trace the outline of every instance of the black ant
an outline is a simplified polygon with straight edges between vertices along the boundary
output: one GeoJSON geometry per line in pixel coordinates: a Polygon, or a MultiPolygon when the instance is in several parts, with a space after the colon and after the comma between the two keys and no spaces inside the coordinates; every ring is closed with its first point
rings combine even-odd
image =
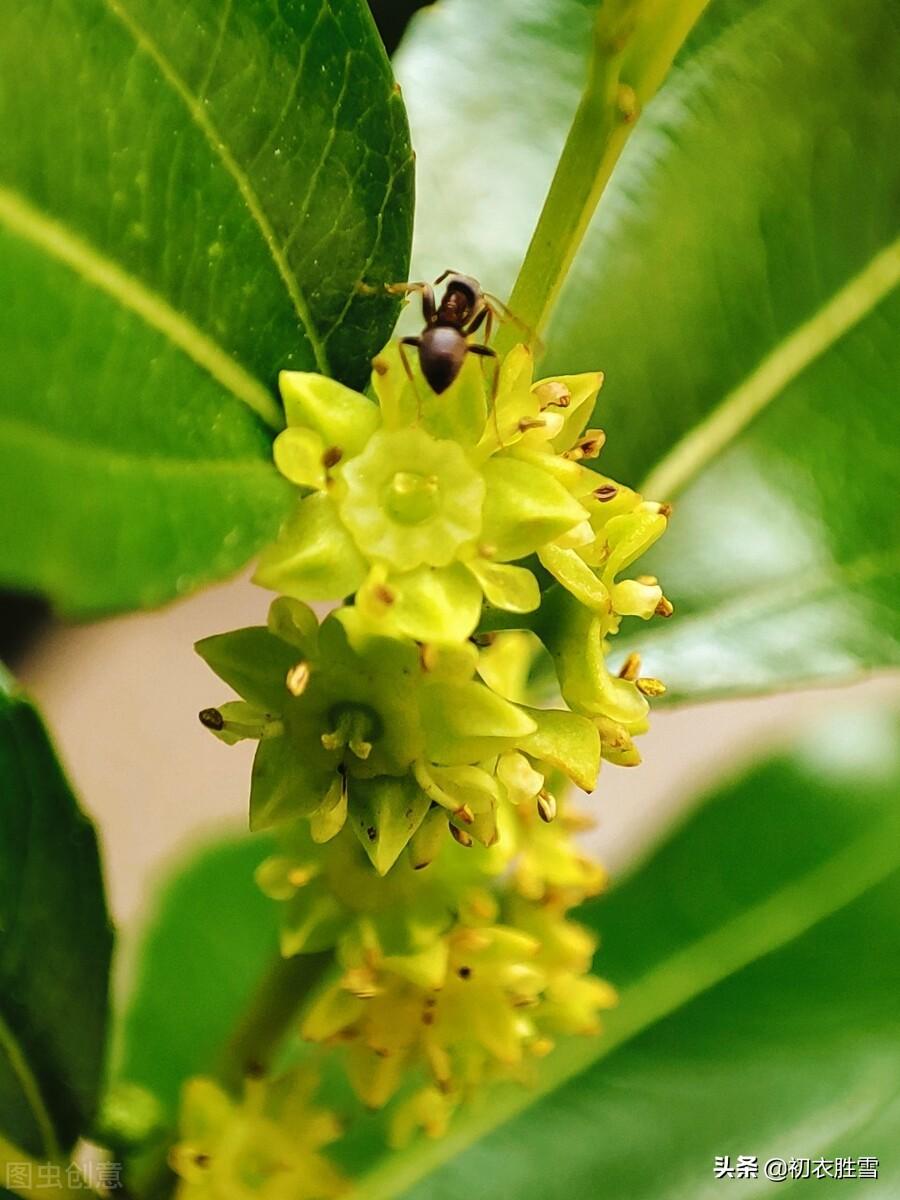
{"type": "Polygon", "coordinates": [[[436,394],[442,394],[457,379],[468,353],[495,360],[495,390],[499,364],[496,352],[487,343],[490,339],[493,319],[513,319],[506,308],[494,297],[484,292],[476,279],[447,269],[434,281],[434,285],[422,282],[386,285],[388,292],[408,294],[414,292],[421,292],[425,328],[420,335],[400,338],[401,355],[411,381],[412,376],[403,348],[407,346],[417,349],[422,375],[436,394]],[[467,340],[485,325],[485,345],[467,340]],[[435,302],[434,288],[447,281],[440,303],[435,302]]]}

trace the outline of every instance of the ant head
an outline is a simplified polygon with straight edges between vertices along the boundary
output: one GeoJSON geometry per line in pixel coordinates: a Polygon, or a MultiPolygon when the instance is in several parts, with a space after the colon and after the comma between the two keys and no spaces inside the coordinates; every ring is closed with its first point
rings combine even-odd
{"type": "Polygon", "coordinates": [[[444,298],[445,300],[455,293],[465,300],[469,308],[473,307],[482,294],[482,289],[477,280],[472,277],[459,274],[450,274],[446,280],[444,298]]]}
{"type": "Polygon", "coordinates": [[[462,330],[480,305],[482,294],[480,286],[476,280],[467,276],[456,274],[449,274],[446,280],[445,291],[438,308],[438,319],[443,323],[451,325],[462,330]]]}

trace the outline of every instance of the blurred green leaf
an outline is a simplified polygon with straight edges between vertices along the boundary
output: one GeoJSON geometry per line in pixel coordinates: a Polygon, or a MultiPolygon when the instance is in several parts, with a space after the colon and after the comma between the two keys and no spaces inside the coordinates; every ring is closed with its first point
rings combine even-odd
{"type": "Polygon", "coordinates": [[[213,1069],[219,1062],[226,1041],[268,967],[278,954],[278,913],[275,905],[255,886],[254,869],[273,849],[267,837],[233,836],[203,848],[170,876],[158,896],[156,907],[136,949],[133,977],[119,1025],[114,1079],[146,1088],[163,1104],[169,1118],[174,1118],[181,1084],[190,1075],[213,1069]]]}
{"type": "Polygon", "coordinates": [[[194,0],[174,6],[159,0],[0,0],[0,342],[4,363],[0,410],[0,505],[6,515],[0,574],[10,586],[43,591],[63,610],[76,614],[154,604],[235,570],[278,529],[293,493],[270,464],[270,426],[281,422],[274,386],[279,368],[319,369],[357,386],[367,378],[369,360],[391,331],[395,301],[357,290],[358,283],[405,278],[411,221],[412,163],[404,109],[367,7],[362,1],[254,0],[239,4],[194,0]]]}
{"type": "MultiPolygon", "coordinates": [[[[876,1195],[900,1184],[900,1170],[890,1154],[900,1134],[900,994],[896,949],[900,932],[900,757],[896,723],[871,712],[858,718],[840,717],[795,751],[748,772],[706,797],[682,826],[607,898],[585,908],[580,916],[603,936],[596,969],[620,988],[620,1002],[599,1039],[568,1041],[541,1063],[535,1088],[496,1090],[457,1122],[443,1142],[424,1142],[369,1169],[355,1193],[369,1200],[398,1196],[443,1200],[468,1195],[543,1200],[590,1200],[599,1194],[638,1200],[695,1200],[712,1188],[715,1155],[757,1154],[759,1158],[875,1155],[883,1160],[876,1195]]],[[[742,1182],[748,1195],[758,1195],[755,1184],[742,1182]]]]}
{"type": "MultiPolygon", "coordinates": [[[[548,371],[606,370],[597,417],[610,434],[600,468],[634,485],[645,479],[657,499],[678,499],[673,527],[648,561],[676,605],[676,620],[644,626],[627,648],[644,652],[646,669],[683,697],[762,691],[898,662],[899,525],[891,508],[900,398],[900,158],[886,153],[900,120],[900,73],[895,62],[900,11],[891,0],[717,0],[700,21],[663,88],[641,118],[604,196],[546,339],[548,371]]],[[[553,0],[525,13],[511,0],[484,9],[473,0],[451,0],[417,18],[397,60],[417,145],[428,146],[428,165],[421,175],[416,274],[445,265],[474,272],[494,291],[508,288],[536,216],[581,86],[592,5],[580,0],[553,0]],[[451,63],[462,101],[446,123],[442,97],[426,86],[440,57],[451,63]],[[450,221],[460,194],[467,195],[466,222],[450,221]]]]}
{"type": "Polygon", "coordinates": [[[36,711],[0,667],[0,1013],[0,1136],[40,1159],[59,1159],[89,1127],[96,1108],[106,1042],[109,972],[112,938],[94,829],[78,807],[36,711]]]}

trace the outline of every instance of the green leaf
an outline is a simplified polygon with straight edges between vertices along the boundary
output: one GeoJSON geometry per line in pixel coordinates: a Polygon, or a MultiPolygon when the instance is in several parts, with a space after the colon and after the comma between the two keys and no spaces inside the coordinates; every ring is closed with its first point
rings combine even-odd
{"type": "Polygon", "coordinates": [[[271,466],[271,429],[282,422],[274,387],[279,369],[319,370],[358,387],[392,326],[396,302],[379,290],[383,281],[405,278],[411,219],[412,164],[404,109],[366,5],[362,1],[260,0],[238,4],[188,0],[174,8],[160,0],[36,0],[28,5],[2,0],[0,65],[0,339],[5,366],[0,413],[0,506],[8,515],[0,572],[7,585],[45,591],[58,607],[75,614],[155,604],[233,571],[277,531],[293,492],[271,466]]]}
{"type": "Polygon", "coordinates": [[[254,870],[273,850],[268,836],[231,836],[206,846],[170,875],[156,899],[153,912],[136,948],[128,999],[121,1018],[114,1075],[116,1081],[140,1085],[156,1096],[165,1106],[169,1120],[174,1117],[180,1085],[189,1075],[215,1068],[224,1045],[270,962],[278,953],[278,908],[255,886],[254,870]]]}
{"type": "Polygon", "coordinates": [[[95,833],[76,802],[37,712],[0,668],[0,1003],[0,1136],[42,1160],[59,1159],[90,1126],[96,1110],[106,1042],[109,974],[112,940],[95,833]]]}
{"type": "MultiPolygon", "coordinates": [[[[658,574],[677,611],[674,621],[636,628],[629,648],[643,651],[647,672],[664,678],[673,697],[740,693],[847,675],[900,661],[895,594],[900,579],[897,524],[890,516],[891,479],[897,452],[900,283],[899,160],[883,152],[900,120],[900,83],[894,53],[900,18],[893,0],[719,0],[702,17],[662,89],[640,118],[599,208],[546,338],[548,353],[540,372],[602,369],[607,373],[596,416],[610,437],[598,463],[604,472],[676,503],[672,528],[642,568],[658,574]]],[[[503,295],[523,253],[582,85],[592,7],[577,0],[550,0],[524,23],[513,0],[500,0],[487,11],[473,0],[454,0],[418,18],[398,62],[417,145],[429,144],[430,170],[421,177],[415,272],[427,274],[446,258],[503,295]],[[438,55],[464,63],[483,84],[447,125],[428,81],[438,55]],[[455,236],[446,207],[473,178],[466,223],[455,236]]]]}
{"type": "MultiPolygon", "coordinates": [[[[888,1179],[900,1181],[897,1165],[885,1157],[900,1133],[900,995],[897,988],[896,947],[900,929],[900,762],[896,723],[871,712],[858,720],[843,716],[790,756],[780,757],[721,787],[630,877],[607,898],[582,910],[582,919],[603,933],[597,968],[620,989],[620,1002],[599,1039],[566,1041],[541,1063],[534,1089],[501,1089],[457,1121],[445,1141],[421,1143],[372,1167],[359,1179],[358,1194],[372,1200],[398,1196],[439,1200],[470,1194],[486,1200],[514,1195],[524,1200],[586,1200],[599,1194],[638,1200],[693,1200],[711,1187],[714,1155],[757,1153],[762,1163],[771,1157],[881,1154],[888,1179]]],[[[360,1164],[373,1147],[358,1142],[345,1152],[360,1164]]]]}

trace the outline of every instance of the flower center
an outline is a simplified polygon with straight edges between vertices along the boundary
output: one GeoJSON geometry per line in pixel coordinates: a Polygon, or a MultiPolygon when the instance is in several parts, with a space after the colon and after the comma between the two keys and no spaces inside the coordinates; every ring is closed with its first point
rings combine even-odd
{"type": "Polygon", "coordinates": [[[356,757],[363,760],[367,758],[371,752],[373,742],[381,733],[381,724],[375,712],[366,705],[347,703],[336,705],[329,714],[333,727],[321,735],[322,745],[328,750],[342,750],[346,748],[356,757]]]}
{"type": "Polygon", "coordinates": [[[387,486],[384,501],[386,510],[394,520],[403,525],[417,525],[434,518],[440,510],[440,491],[439,482],[436,476],[398,470],[393,476],[387,486]]]}

